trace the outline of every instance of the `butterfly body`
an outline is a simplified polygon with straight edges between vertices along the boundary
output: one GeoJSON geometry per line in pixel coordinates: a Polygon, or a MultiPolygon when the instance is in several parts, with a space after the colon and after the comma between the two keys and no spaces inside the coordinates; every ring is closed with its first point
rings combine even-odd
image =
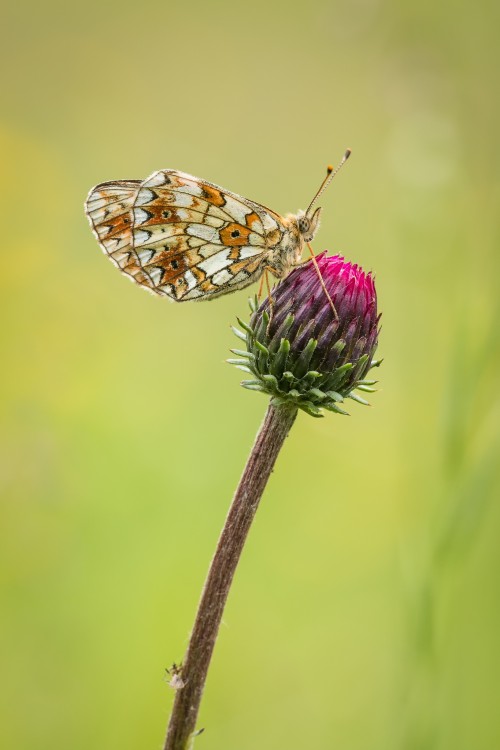
{"type": "Polygon", "coordinates": [[[319,209],[312,215],[302,212],[284,217],[261,205],[211,183],[176,170],[166,169],[156,172],[144,181],[126,180],[101,183],[90,191],[85,208],[92,228],[103,250],[124,274],[151,292],[175,301],[202,300],[212,299],[248,286],[258,280],[266,270],[281,279],[300,262],[304,243],[311,240],[319,225],[319,209]]]}

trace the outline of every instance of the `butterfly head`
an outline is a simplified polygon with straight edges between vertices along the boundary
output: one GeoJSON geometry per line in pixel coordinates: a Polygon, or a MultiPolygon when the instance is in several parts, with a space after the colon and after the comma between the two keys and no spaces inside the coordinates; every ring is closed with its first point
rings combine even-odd
{"type": "Polygon", "coordinates": [[[317,208],[311,216],[302,211],[298,213],[297,220],[299,231],[302,237],[305,242],[311,242],[313,239],[319,227],[321,208],[317,208]]]}

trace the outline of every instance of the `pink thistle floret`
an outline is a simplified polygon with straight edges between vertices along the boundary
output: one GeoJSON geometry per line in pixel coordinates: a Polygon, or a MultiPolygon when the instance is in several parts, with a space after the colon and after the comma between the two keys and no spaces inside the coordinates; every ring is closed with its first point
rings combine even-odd
{"type": "MultiPolygon", "coordinates": [[[[329,256],[324,253],[317,256],[316,261],[328,295],[322,285],[317,270],[311,261],[294,269],[273,291],[273,310],[268,330],[269,339],[280,334],[280,323],[292,313],[295,319],[286,336],[299,347],[312,337],[319,341],[313,357],[314,364],[319,366],[323,361],[329,368],[336,364],[332,357],[323,357],[339,339],[347,343],[342,358],[344,363],[349,360],[346,356],[350,351],[358,357],[367,352],[374,353],[377,342],[378,329],[377,300],[374,282],[371,273],[365,273],[359,265],[348,262],[341,255],[329,256]],[[335,309],[331,305],[328,294],[335,309]]],[[[260,308],[266,310],[269,304],[267,299],[260,308]]]]}

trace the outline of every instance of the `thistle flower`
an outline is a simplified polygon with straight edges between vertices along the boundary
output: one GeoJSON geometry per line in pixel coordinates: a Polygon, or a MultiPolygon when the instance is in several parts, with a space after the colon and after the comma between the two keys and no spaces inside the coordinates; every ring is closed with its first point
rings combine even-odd
{"type": "Polygon", "coordinates": [[[271,395],[271,400],[234,496],[206,579],[185,658],[182,667],[176,667],[176,695],[163,750],[187,750],[201,730],[196,731],[196,721],[211,658],[234,574],[261,498],[278,456],[300,408],[314,416],[322,416],[322,408],[345,415],[339,404],[347,397],[366,404],[363,398],[353,393],[354,389],[371,392],[376,381],[365,379],[369,369],[381,363],[372,359],[377,345],[378,322],[376,294],[372,276],[339,256],[329,257],[325,254],[297,267],[271,291],[271,295],[259,307],[256,299],[251,302],[252,315],[248,325],[238,319],[242,330],[234,328],[236,335],[246,343],[246,350],[232,349],[239,358],[228,361],[254,377],[243,382],[244,387],[271,395]]]}
{"type": "Polygon", "coordinates": [[[377,300],[373,277],[359,266],[346,261],[339,255],[329,257],[324,252],[316,258],[322,281],[312,260],[296,268],[272,290],[270,299],[266,298],[258,308],[256,299],[250,302],[252,314],[249,324],[237,319],[244,332],[234,328],[234,333],[246,342],[246,350],[232,349],[241,358],[227,360],[254,377],[250,380],[245,380],[240,384],[247,389],[260,391],[271,395],[273,405],[287,404],[297,407],[316,417],[323,416],[323,409],[342,414],[348,414],[339,405],[346,397],[368,406],[368,401],[352,391],[373,392],[376,381],[366,379],[367,371],[381,363],[373,359],[377,345],[379,316],[377,312],[377,300]]]}

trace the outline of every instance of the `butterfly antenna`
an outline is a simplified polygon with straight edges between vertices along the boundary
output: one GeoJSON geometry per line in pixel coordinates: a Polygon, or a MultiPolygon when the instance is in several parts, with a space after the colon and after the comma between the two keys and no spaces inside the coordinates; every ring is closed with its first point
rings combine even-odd
{"type": "Polygon", "coordinates": [[[308,217],[313,206],[324,191],[347,160],[351,154],[351,149],[347,149],[342,159],[335,169],[331,164],[327,168],[327,174],[317,192],[306,211],[306,214],[308,217]]]}

